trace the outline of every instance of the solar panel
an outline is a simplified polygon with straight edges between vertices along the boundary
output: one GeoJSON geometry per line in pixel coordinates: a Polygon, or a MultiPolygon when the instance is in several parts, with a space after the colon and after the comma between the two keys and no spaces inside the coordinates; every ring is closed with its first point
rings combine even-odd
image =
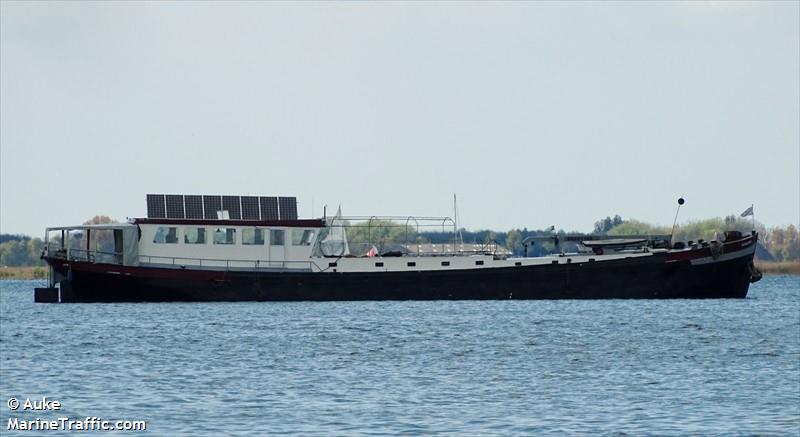
{"type": "Polygon", "coordinates": [[[229,215],[230,219],[241,219],[241,211],[240,196],[222,196],[222,209],[229,211],[229,215]]]}
{"type": "Polygon", "coordinates": [[[297,206],[295,197],[279,197],[279,214],[281,220],[297,220],[297,206]]]}
{"type": "Polygon", "coordinates": [[[296,197],[253,196],[209,195],[147,194],[147,217],[151,218],[188,219],[218,219],[217,211],[227,211],[225,217],[234,220],[293,220],[297,219],[297,204],[296,197]]]}
{"type": "Polygon", "coordinates": [[[147,204],[147,216],[150,218],[166,218],[165,197],[163,194],[147,194],[146,198],[147,204]]]}
{"type": "Polygon", "coordinates": [[[260,197],[261,213],[261,220],[279,220],[278,207],[278,197],[260,197]]]}
{"type": "Polygon", "coordinates": [[[204,219],[203,211],[203,207],[202,196],[198,195],[184,195],[185,212],[186,218],[191,219],[204,219]]]}
{"type": "Polygon", "coordinates": [[[185,218],[184,205],[184,200],[183,195],[166,195],[166,214],[167,218],[178,219],[185,218]]]}
{"type": "Polygon", "coordinates": [[[260,218],[258,197],[254,196],[241,196],[242,218],[246,220],[259,220],[260,218]]]}
{"type": "Polygon", "coordinates": [[[204,213],[205,219],[217,219],[217,211],[223,210],[222,205],[221,196],[215,195],[204,195],[203,198],[204,213]]]}

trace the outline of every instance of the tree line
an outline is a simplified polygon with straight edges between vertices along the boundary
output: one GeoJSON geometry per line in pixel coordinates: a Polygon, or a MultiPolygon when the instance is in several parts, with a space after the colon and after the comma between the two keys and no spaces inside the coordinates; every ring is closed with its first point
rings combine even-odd
{"type": "MultiPolygon", "coordinates": [[[[44,241],[40,238],[17,234],[0,234],[0,267],[43,266],[44,262],[40,258],[44,248],[44,241]]],[[[98,215],[84,222],[83,225],[115,223],[118,222],[111,217],[98,215]]]]}
{"type": "MultiPolygon", "coordinates": [[[[767,227],[757,221],[754,228],[759,234],[759,249],[755,255],[766,261],[800,261],[800,233],[797,226],[791,224],[785,227],[767,227]]],[[[753,228],[753,221],[733,215],[688,222],[676,226],[673,241],[695,241],[702,239],[709,241],[723,236],[726,231],[735,230],[748,234],[753,228]]],[[[464,242],[483,243],[493,241],[506,247],[516,255],[522,255],[525,250],[522,243],[525,238],[532,237],[562,236],[568,234],[563,230],[540,229],[534,230],[516,228],[505,232],[500,232],[488,230],[472,231],[461,230],[464,242]]],[[[634,219],[624,219],[618,215],[606,217],[597,221],[591,234],[612,236],[619,235],[671,235],[672,227],[654,225],[634,219]]],[[[539,240],[533,245],[528,247],[527,256],[540,256],[556,250],[554,243],[539,240]]],[[[447,237],[434,233],[421,233],[423,237],[427,237],[435,242],[447,237]]],[[[582,235],[577,232],[569,232],[570,235],[582,235]]]]}
{"type": "MultiPolygon", "coordinates": [[[[367,247],[371,244],[382,244],[390,242],[429,243],[452,243],[454,238],[453,231],[416,231],[415,227],[407,227],[399,223],[376,221],[368,228],[357,223],[347,225],[348,240],[354,247],[367,247]]],[[[796,225],[768,228],[756,221],[755,227],[759,234],[760,245],[766,250],[756,253],[761,259],[779,261],[800,261],[800,235],[796,225]]],[[[458,242],[484,244],[496,243],[507,248],[518,256],[526,252],[522,242],[529,237],[543,237],[562,236],[567,234],[565,230],[517,228],[504,232],[485,229],[473,231],[462,229],[457,231],[458,242]]],[[[673,241],[710,240],[722,235],[728,230],[737,230],[747,233],[752,229],[752,221],[732,215],[724,217],[689,222],[676,226],[673,241]]],[[[44,245],[42,239],[22,235],[0,234],[0,266],[40,266],[44,264],[40,258],[44,245]]],[[[671,227],[658,226],[633,219],[625,219],[615,214],[596,221],[592,234],[604,235],[670,235],[671,227]]],[[[547,254],[557,249],[552,241],[541,238],[527,248],[527,256],[539,256],[547,254]]],[[[106,216],[96,216],[82,224],[114,223],[113,219],[106,216]]]]}

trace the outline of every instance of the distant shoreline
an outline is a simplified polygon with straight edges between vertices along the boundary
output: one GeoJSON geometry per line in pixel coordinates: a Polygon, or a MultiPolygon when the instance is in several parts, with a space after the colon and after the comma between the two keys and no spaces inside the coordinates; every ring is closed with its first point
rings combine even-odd
{"type": "MultiPolygon", "coordinates": [[[[22,280],[47,279],[47,268],[43,266],[27,266],[25,267],[0,267],[0,280],[22,280]]],[[[792,275],[800,275],[800,262],[778,262],[756,261],[755,265],[761,272],[767,275],[781,275],[785,274],[792,275]]]]}
{"type": "Polygon", "coordinates": [[[22,267],[0,267],[0,280],[22,280],[43,279],[47,279],[47,267],[43,266],[26,266],[22,267]]]}
{"type": "Polygon", "coordinates": [[[769,275],[789,274],[792,275],[800,275],[800,261],[786,261],[782,262],[770,261],[756,261],[755,264],[758,269],[763,273],[769,275]]]}

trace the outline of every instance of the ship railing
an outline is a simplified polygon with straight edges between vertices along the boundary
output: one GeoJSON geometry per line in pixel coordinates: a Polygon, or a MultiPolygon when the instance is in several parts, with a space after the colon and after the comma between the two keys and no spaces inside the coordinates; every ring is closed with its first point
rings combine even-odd
{"type": "Polygon", "coordinates": [[[313,261],[266,260],[215,259],[209,258],[195,258],[144,255],[138,257],[140,264],[148,264],[161,266],[165,265],[177,268],[195,267],[213,269],[238,270],[311,270],[315,267],[319,270],[319,266],[313,261]]]}
{"type": "MultiPolygon", "coordinates": [[[[328,219],[325,232],[335,232],[339,238],[346,240],[352,254],[361,255],[370,251],[373,245],[377,250],[382,251],[388,247],[401,245],[406,246],[420,241],[420,231],[431,232],[449,236],[448,244],[454,247],[457,231],[455,221],[449,217],[395,216],[351,216],[343,217],[337,216],[328,219]]],[[[334,256],[316,247],[314,252],[325,256],[334,256]]],[[[326,234],[317,240],[317,245],[330,239],[326,234]]],[[[407,252],[406,248],[401,251],[407,252]]]]}
{"type": "Polygon", "coordinates": [[[489,255],[497,257],[510,256],[511,252],[495,242],[485,243],[467,243],[447,241],[434,243],[425,241],[415,242],[408,242],[393,240],[383,240],[374,243],[354,242],[349,242],[349,251],[352,256],[359,257],[368,256],[373,247],[377,250],[377,254],[383,256],[389,253],[393,256],[418,257],[443,256],[460,256],[489,255]]]}
{"type": "Polygon", "coordinates": [[[110,252],[106,251],[79,249],[73,248],[66,252],[62,251],[53,252],[56,257],[62,257],[61,254],[63,254],[63,258],[72,261],[81,261],[93,263],[114,264],[123,265],[123,255],[119,252],[110,252]]]}
{"type": "Polygon", "coordinates": [[[59,242],[49,242],[44,245],[43,251],[43,255],[54,258],[58,258],[67,259],[67,249],[59,242]]]}
{"type": "MultiPolygon", "coordinates": [[[[328,219],[325,233],[338,229],[337,238],[347,242],[349,255],[358,257],[389,253],[393,256],[457,256],[490,255],[500,259],[512,254],[492,240],[486,243],[468,243],[464,241],[455,221],[449,217],[389,216],[353,216],[341,217],[338,216],[328,219]]],[[[326,253],[321,244],[329,239],[328,234],[319,236],[313,254],[329,257],[339,256],[342,251],[335,250],[331,253],[326,253]]]]}

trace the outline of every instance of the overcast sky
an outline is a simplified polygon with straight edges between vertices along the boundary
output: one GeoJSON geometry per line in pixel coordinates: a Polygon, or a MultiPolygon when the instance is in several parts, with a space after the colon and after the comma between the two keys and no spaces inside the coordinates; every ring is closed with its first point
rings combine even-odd
{"type": "Polygon", "coordinates": [[[772,226],[800,222],[800,10],[797,2],[755,3],[475,3],[272,3],[2,2],[0,9],[0,232],[41,235],[45,226],[77,224],[99,213],[122,219],[146,214],[145,193],[297,195],[300,216],[322,215],[322,205],[342,205],[344,214],[452,215],[452,193],[458,193],[460,223],[469,228],[556,227],[589,232],[597,219],[612,214],[671,225],[678,195],[686,197],[681,221],[738,213],[755,203],[756,219],[772,226]]]}

